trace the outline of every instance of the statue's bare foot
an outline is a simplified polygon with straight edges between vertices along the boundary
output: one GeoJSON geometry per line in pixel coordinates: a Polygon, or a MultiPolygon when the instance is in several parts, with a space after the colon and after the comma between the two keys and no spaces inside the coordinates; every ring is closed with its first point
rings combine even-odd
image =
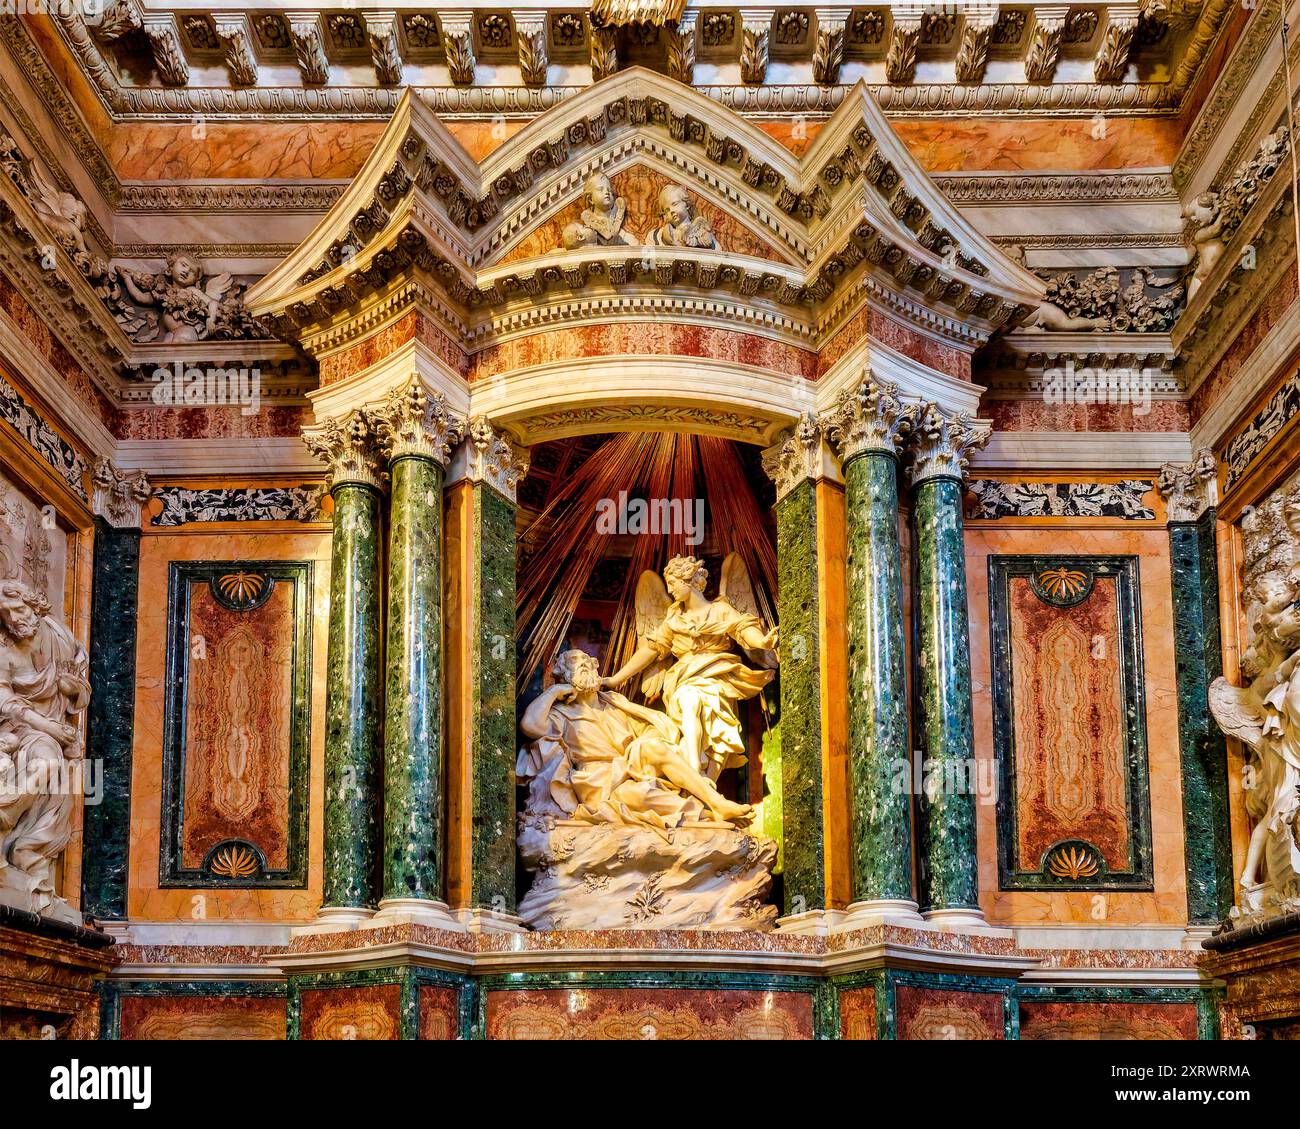
{"type": "Polygon", "coordinates": [[[736,824],[742,824],[750,822],[754,815],[754,809],[752,805],[736,803],[724,799],[720,800],[711,806],[713,811],[723,821],[736,824]]]}

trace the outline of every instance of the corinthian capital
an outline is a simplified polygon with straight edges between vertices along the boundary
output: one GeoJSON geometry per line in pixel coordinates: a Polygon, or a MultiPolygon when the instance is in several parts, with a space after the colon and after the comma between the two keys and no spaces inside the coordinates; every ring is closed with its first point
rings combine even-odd
{"type": "Polygon", "coordinates": [[[511,501],[515,501],[517,485],[527,473],[530,463],[530,455],[527,448],[516,446],[504,433],[497,430],[486,417],[477,417],[471,421],[469,429],[469,442],[466,446],[466,474],[470,481],[486,483],[511,501]]]}
{"type": "Polygon", "coordinates": [[[1186,465],[1169,463],[1162,465],[1156,484],[1157,489],[1167,504],[1167,521],[1172,522],[1194,522],[1210,507],[1217,503],[1217,467],[1212,449],[1204,448],[1197,452],[1192,462],[1186,465]]]}
{"type": "Polygon", "coordinates": [[[371,419],[365,411],[359,409],[349,412],[343,419],[327,418],[322,423],[302,429],[304,440],[312,454],[325,463],[329,472],[331,489],[342,484],[359,484],[381,489],[384,476],[378,457],[376,437],[371,419]]]}
{"type": "Polygon", "coordinates": [[[464,438],[464,422],[450,410],[444,397],[438,393],[429,394],[417,380],[411,379],[405,386],[393,390],[372,413],[381,444],[390,460],[406,456],[421,456],[435,460],[445,468],[450,460],[452,449],[464,438]]]}
{"type": "Polygon", "coordinates": [[[931,402],[921,407],[913,429],[911,446],[912,460],[910,471],[911,482],[917,485],[929,479],[944,477],[963,478],[971,451],[985,447],[992,435],[991,428],[986,425],[976,425],[968,413],[948,415],[931,402]]]}
{"type": "Polygon", "coordinates": [[[116,467],[109,459],[102,457],[95,461],[92,474],[93,494],[93,512],[115,527],[131,529],[140,527],[142,507],[153,496],[154,490],[143,470],[125,472],[116,467]]]}
{"type": "Polygon", "coordinates": [[[801,416],[797,425],[780,433],[774,445],[764,450],[762,457],[764,470],[776,485],[778,502],[804,481],[817,478],[821,467],[821,427],[814,416],[806,413],[801,416]]]}
{"type": "Polygon", "coordinates": [[[901,448],[902,442],[913,426],[918,410],[916,405],[906,405],[899,399],[897,384],[876,380],[868,370],[857,389],[845,392],[830,413],[826,423],[827,435],[842,463],[846,464],[855,457],[870,451],[881,451],[896,455],[901,448]]]}

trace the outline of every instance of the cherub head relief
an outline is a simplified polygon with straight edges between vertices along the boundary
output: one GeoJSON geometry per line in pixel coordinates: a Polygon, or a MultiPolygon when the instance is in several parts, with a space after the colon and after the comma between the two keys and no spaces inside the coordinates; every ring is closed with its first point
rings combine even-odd
{"type": "Polygon", "coordinates": [[[712,248],[716,247],[716,241],[707,220],[701,216],[695,216],[690,196],[686,189],[679,185],[670,184],[661,189],[658,198],[658,208],[660,224],[652,233],[649,241],[652,245],[667,246],[712,248]]]}
{"type": "Polygon", "coordinates": [[[562,233],[563,248],[572,249],[590,246],[635,245],[637,240],[622,230],[626,214],[626,202],[616,195],[611,180],[606,174],[597,172],[589,177],[584,186],[583,201],[585,205],[580,221],[567,224],[562,233]]]}

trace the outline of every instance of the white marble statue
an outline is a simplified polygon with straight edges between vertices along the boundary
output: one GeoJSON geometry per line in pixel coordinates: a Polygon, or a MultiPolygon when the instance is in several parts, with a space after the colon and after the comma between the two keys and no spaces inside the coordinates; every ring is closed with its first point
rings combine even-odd
{"type": "Polygon", "coordinates": [[[1277,491],[1243,521],[1244,583],[1248,637],[1241,672],[1250,684],[1236,687],[1220,676],[1209,689],[1210,710],[1223,732],[1242,741],[1250,752],[1243,779],[1246,809],[1255,821],[1239,881],[1239,904],[1229,914],[1233,925],[1248,925],[1300,909],[1300,822],[1300,626],[1300,488],[1277,491]]]}
{"type": "Polygon", "coordinates": [[[86,653],[67,628],[51,616],[46,601],[18,580],[0,580],[0,903],[80,925],[82,917],[54,892],[54,871],[57,858],[70,839],[76,792],[68,764],[82,758],[82,744],[75,717],[88,705],[90,691],[86,653]]]}
{"type": "Polygon", "coordinates": [[[636,595],[638,648],[624,667],[603,681],[606,687],[619,688],[637,674],[643,674],[642,691],[649,702],[662,696],[669,717],[681,728],[683,747],[713,781],[723,769],[745,764],[747,757],[735,703],[755,696],[772,680],[776,665],[777,629],[766,630],[761,622],[749,577],[739,557],[732,553],[724,562],[718,598],[710,600],[703,595],[709,577],[702,561],[692,557],[675,557],[664,567],[663,580],[648,570],[640,577],[636,595]],[[755,669],[743,662],[740,651],[765,669],[755,669]]]}
{"type": "Polygon", "coordinates": [[[555,681],[528,706],[520,725],[530,744],[520,752],[515,775],[529,790],[519,821],[520,854],[535,880],[519,907],[520,916],[535,929],[682,928],[770,929],[777,910],[766,902],[777,845],[749,831],[754,809],[723,797],[714,784],[721,769],[747,760],[735,703],[758,693],[773,674],[746,666],[737,648],[775,667],[776,631],[765,629],[755,613],[732,606],[725,593],[748,608],[753,595],[738,557],[724,565],[724,596],[710,602],[702,593],[707,574],[695,558],[674,558],[665,569],[667,591],[653,574],[643,575],[638,591],[639,649],[618,674],[602,680],[594,657],[573,649],[560,654],[551,672],[555,681]],[[635,703],[613,688],[646,671],[642,689],[648,699],[663,696],[666,711],[635,703]]]}

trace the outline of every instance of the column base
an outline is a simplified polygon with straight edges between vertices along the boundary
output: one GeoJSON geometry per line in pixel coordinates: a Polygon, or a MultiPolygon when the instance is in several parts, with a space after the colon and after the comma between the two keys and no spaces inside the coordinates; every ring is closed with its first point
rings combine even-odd
{"type": "Polygon", "coordinates": [[[844,912],[836,930],[842,932],[882,925],[890,925],[914,929],[927,927],[929,923],[918,911],[918,903],[909,899],[874,899],[850,904],[844,912]]]}
{"type": "Polygon", "coordinates": [[[472,907],[454,911],[464,928],[473,934],[505,934],[524,933],[530,931],[521,918],[514,914],[503,913],[479,907],[472,907]]]}
{"type": "Polygon", "coordinates": [[[372,921],[374,910],[361,907],[320,907],[315,921],[292,927],[290,931],[290,937],[354,931],[372,921]]]}
{"type": "Polygon", "coordinates": [[[984,935],[1014,936],[1014,931],[1008,928],[989,925],[981,909],[968,907],[956,907],[927,910],[920,915],[931,927],[946,931],[959,932],[978,932],[984,935]]]}
{"type": "Polygon", "coordinates": [[[776,927],[780,932],[789,935],[824,937],[836,932],[845,911],[833,909],[817,909],[777,918],[776,927]]]}
{"type": "Polygon", "coordinates": [[[368,924],[367,928],[381,928],[387,926],[413,924],[463,933],[467,928],[458,915],[443,902],[417,898],[385,898],[380,901],[378,910],[368,924]]]}

